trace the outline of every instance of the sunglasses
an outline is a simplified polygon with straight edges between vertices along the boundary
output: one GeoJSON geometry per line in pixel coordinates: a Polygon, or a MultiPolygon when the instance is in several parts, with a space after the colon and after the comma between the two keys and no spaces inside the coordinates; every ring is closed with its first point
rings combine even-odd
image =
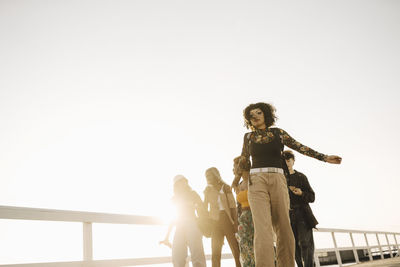
{"type": "MultiPolygon", "coordinates": [[[[249,119],[252,120],[250,119],[255,119],[255,116],[253,114],[249,114],[249,119]]],[[[261,111],[256,112],[257,115],[261,115],[264,113],[261,111]]]]}

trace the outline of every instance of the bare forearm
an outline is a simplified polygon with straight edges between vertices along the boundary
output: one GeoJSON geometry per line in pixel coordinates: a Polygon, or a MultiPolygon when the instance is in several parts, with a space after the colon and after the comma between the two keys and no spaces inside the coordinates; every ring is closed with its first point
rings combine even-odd
{"type": "Polygon", "coordinates": [[[167,233],[165,237],[165,240],[169,240],[169,237],[172,230],[175,225],[175,223],[170,223],[168,228],[167,233]]]}

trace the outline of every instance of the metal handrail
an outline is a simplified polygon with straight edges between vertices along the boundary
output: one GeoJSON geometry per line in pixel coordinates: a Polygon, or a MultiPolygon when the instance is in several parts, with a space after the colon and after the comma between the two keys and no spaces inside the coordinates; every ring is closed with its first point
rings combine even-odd
{"type": "MultiPolygon", "coordinates": [[[[111,267],[120,267],[130,265],[141,265],[171,263],[171,257],[160,257],[125,259],[103,260],[93,260],[93,248],[92,227],[93,223],[122,224],[145,225],[166,225],[159,217],[147,216],[127,215],[104,213],[88,212],[61,210],[20,207],[8,206],[0,206],[0,219],[29,220],[51,221],[78,222],[82,223],[83,227],[83,261],[20,264],[0,265],[2,267],[10,266],[17,267],[84,267],[88,266],[111,267]]],[[[314,257],[315,257],[316,266],[320,267],[320,263],[318,254],[323,252],[334,251],[336,255],[339,266],[342,266],[340,251],[348,250],[352,249],[357,263],[360,263],[357,253],[357,249],[367,249],[369,252],[369,259],[373,261],[371,249],[379,247],[382,259],[384,253],[378,237],[379,233],[386,235],[387,247],[395,246],[397,250],[396,256],[398,256],[400,251],[396,236],[400,237],[400,233],[379,231],[368,231],[341,229],[319,228],[313,232],[324,232],[331,233],[335,248],[316,249],[314,257]],[[335,233],[349,233],[352,243],[352,247],[338,247],[336,241],[335,233]],[[363,234],[367,245],[365,246],[355,246],[352,233],[363,234]],[[378,246],[370,246],[368,241],[367,234],[375,234],[378,242],[378,246]],[[396,244],[389,244],[388,234],[393,236],[396,244]]],[[[223,254],[224,259],[232,258],[231,254],[223,254]]],[[[390,257],[394,256],[390,249],[390,257]]],[[[210,259],[210,255],[207,255],[207,259],[210,259]]]]}
{"type": "MultiPolygon", "coordinates": [[[[400,236],[400,233],[395,232],[375,231],[352,230],[346,229],[337,229],[323,228],[319,228],[314,230],[314,232],[322,232],[331,233],[332,238],[334,245],[333,251],[335,252],[337,261],[339,266],[343,266],[342,259],[339,251],[344,251],[353,250],[354,258],[357,264],[361,262],[360,261],[357,251],[359,249],[367,249],[368,251],[369,260],[372,261],[373,260],[372,253],[371,249],[375,248],[379,248],[380,254],[381,259],[384,259],[384,252],[382,248],[383,246],[387,246],[389,249],[390,258],[394,258],[393,252],[391,247],[396,247],[396,256],[399,257],[400,249],[399,244],[397,241],[396,235],[400,236]],[[335,233],[344,233],[348,234],[351,241],[352,245],[351,247],[338,247],[336,240],[335,233]],[[364,246],[355,246],[353,234],[363,234],[365,239],[366,245],[364,246]],[[367,234],[373,234],[376,236],[376,240],[378,244],[373,246],[369,245],[367,234]],[[381,245],[378,235],[380,234],[385,235],[387,244],[381,245]],[[390,243],[387,235],[393,235],[395,243],[390,243]]],[[[319,259],[318,254],[324,252],[330,252],[333,250],[325,248],[326,249],[316,249],[314,255],[316,267],[320,267],[320,263],[319,259]]]]}

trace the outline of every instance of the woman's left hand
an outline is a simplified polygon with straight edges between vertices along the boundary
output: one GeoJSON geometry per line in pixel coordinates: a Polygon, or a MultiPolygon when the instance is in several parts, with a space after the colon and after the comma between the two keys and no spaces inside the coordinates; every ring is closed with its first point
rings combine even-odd
{"type": "Polygon", "coordinates": [[[340,164],[342,160],[343,159],[339,156],[333,155],[329,155],[325,157],[325,161],[332,164],[340,164]]]}

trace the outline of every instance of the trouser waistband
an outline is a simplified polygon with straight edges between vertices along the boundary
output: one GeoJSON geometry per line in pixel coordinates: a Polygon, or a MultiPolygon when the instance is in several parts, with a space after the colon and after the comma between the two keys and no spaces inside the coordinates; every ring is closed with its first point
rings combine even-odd
{"type": "Polygon", "coordinates": [[[250,174],[257,173],[279,173],[284,174],[283,170],[282,168],[270,167],[265,167],[261,168],[254,168],[250,169],[250,174]]]}

